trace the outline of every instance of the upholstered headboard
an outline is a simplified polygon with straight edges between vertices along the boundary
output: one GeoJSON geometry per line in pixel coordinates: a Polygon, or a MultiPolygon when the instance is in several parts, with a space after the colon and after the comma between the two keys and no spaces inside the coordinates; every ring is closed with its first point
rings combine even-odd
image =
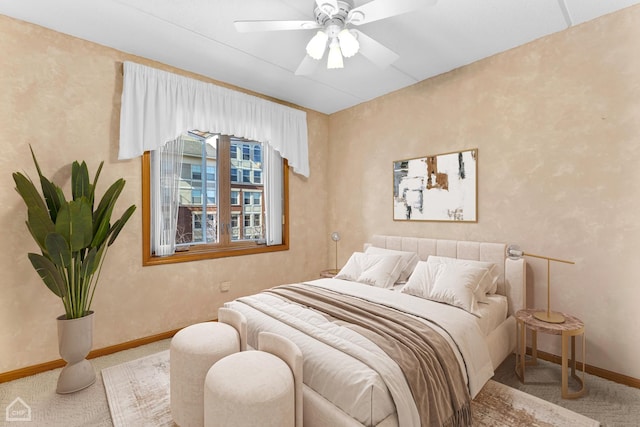
{"type": "Polygon", "coordinates": [[[525,263],[523,258],[516,260],[509,259],[506,255],[506,244],[500,243],[463,241],[380,235],[374,235],[365,247],[369,245],[377,247],[405,251],[409,251],[417,253],[420,259],[424,261],[431,255],[482,261],[495,263],[499,269],[498,288],[497,293],[508,297],[509,308],[509,315],[513,314],[518,310],[526,307],[526,286],[525,263]]]}

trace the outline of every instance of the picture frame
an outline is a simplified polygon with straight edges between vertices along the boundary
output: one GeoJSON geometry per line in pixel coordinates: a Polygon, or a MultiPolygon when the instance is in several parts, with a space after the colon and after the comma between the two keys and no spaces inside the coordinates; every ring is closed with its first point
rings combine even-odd
{"type": "Polygon", "coordinates": [[[478,148],[396,161],[393,162],[393,221],[432,221],[478,223],[477,205],[477,184],[478,180],[477,169],[478,148]]]}

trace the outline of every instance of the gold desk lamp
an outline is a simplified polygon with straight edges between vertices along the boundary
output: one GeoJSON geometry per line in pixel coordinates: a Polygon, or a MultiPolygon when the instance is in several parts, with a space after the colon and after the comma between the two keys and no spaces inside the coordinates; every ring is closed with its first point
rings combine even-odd
{"type": "Polygon", "coordinates": [[[331,238],[335,243],[335,269],[329,271],[332,273],[337,275],[340,270],[338,268],[338,242],[341,238],[340,234],[336,231],[335,231],[331,234],[331,238]]]}
{"type": "Polygon", "coordinates": [[[509,245],[507,249],[507,256],[511,259],[515,260],[525,256],[533,257],[547,260],[547,311],[534,312],[534,317],[542,321],[550,323],[562,323],[565,321],[565,317],[560,313],[551,311],[550,296],[550,262],[552,261],[570,264],[575,264],[574,262],[543,256],[526,253],[520,249],[520,247],[516,245],[509,245]]]}

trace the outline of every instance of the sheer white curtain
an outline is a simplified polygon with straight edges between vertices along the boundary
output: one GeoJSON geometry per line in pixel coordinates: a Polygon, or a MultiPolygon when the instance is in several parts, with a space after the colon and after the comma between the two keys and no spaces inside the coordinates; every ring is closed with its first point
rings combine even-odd
{"type": "Polygon", "coordinates": [[[130,62],[125,62],[120,123],[120,142],[119,159],[127,159],[141,156],[144,151],[157,149],[166,141],[174,140],[183,132],[193,129],[206,130],[265,143],[279,152],[288,162],[295,172],[308,178],[309,172],[306,112],[243,93],[130,62]]]}
{"type": "Polygon", "coordinates": [[[283,165],[282,158],[278,152],[270,146],[264,145],[264,164],[266,169],[264,186],[266,206],[265,213],[265,223],[266,241],[267,245],[277,245],[282,244],[283,238],[282,230],[283,226],[282,222],[283,218],[283,165]]]}
{"type": "Polygon", "coordinates": [[[168,142],[163,146],[151,152],[151,192],[152,216],[151,221],[152,233],[151,252],[158,256],[171,255],[175,253],[177,224],[180,200],[179,190],[184,142],[182,136],[168,142]]]}

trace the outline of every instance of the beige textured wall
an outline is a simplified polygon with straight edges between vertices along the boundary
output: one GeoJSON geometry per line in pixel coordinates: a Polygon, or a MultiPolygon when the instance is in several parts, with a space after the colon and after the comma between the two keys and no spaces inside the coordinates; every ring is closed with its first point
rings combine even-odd
{"type": "MultiPolygon", "coordinates": [[[[339,251],[341,264],[374,232],[445,238],[516,242],[528,251],[577,261],[575,266],[552,265],[554,308],[579,316],[587,323],[587,363],[640,379],[640,334],[637,324],[640,289],[636,281],[636,261],[640,256],[640,168],[640,71],[637,42],[640,38],[640,6],[636,6],[426,81],[406,89],[330,116],[309,112],[311,178],[307,180],[291,174],[291,251],[175,265],[141,268],[141,219],[139,210],[111,250],[94,305],[97,312],[94,349],[161,332],[213,317],[218,306],[225,300],[272,285],[315,277],[318,270],[333,265],[333,247],[326,236],[335,229],[342,233],[339,251]],[[479,222],[475,224],[392,222],[392,160],[453,151],[465,148],[479,148],[479,222]],[[232,292],[220,295],[216,285],[225,279],[233,282],[232,292]]],[[[4,273],[0,288],[0,373],[58,358],[54,318],[63,311],[60,302],[45,289],[26,259],[26,252],[36,250],[24,226],[25,211],[9,174],[19,169],[34,173],[27,147],[32,144],[46,172],[54,175],[58,184],[68,185],[67,166],[75,159],[86,159],[92,171],[104,159],[103,186],[121,176],[128,180],[119,208],[140,203],[140,161],[117,161],[121,61],[130,59],[173,72],[180,71],[15,20],[0,15],[0,139],[5,155],[0,157],[1,240],[0,267],[4,273]]],[[[545,306],[546,263],[529,259],[530,306],[545,306]]],[[[557,339],[541,339],[541,349],[560,354],[557,339]]]]}
{"type": "MultiPolygon", "coordinates": [[[[640,352],[638,260],[640,256],[640,134],[640,5],[550,36],[330,116],[330,156],[333,173],[329,175],[331,206],[330,229],[342,231],[341,264],[374,232],[442,238],[513,242],[529,252],[576,261],[576,265],[552,264],[552,307],[576,315],[586,322],[588,364],[640,379],[640,352]],[[392,222],[392,161],[477,147],[479,151],[479,220],[477,224],[392,222]]],[[[529,259],[529,275],[533,294],[529,306],[546,307],[546,262],[529,259]]],[[[559,339],[542,338],[540,349],[560,355],[559,339]]]]}
{"type": "Polygon", "coordinates": [[[141,161],[117,161],[122,61],[132,60],[174,72],[171,68],[0,15],[0,141],[3,151],[0,161],[0,241],[4,242],[0,256],[0,294],[0,373],[59,358],[55,318],[63,312],[62,303],[42,284],[25,255],[36,248],[24,225],[26,210],[14,187],[11,173],[20,170],[35,176],[28,145],[32,144],[44,171],[68,191],[70,162],[85,159],[93,174],[102,159],[106,161],[101,175],[102,191],[119,176],[128,181],[118,207],[120,212],[134,202],[139,208],[109,252],[94,302],[95,317],[94,348],[100,348],[182,327],[192,323],[214,318],[218,308],[224,301],[277,284],[313,278],[328,264],[328,255],[321,249],[328,239],[327,210],[317,208],[327,204],[328,116],[308,111],[309,145],[311,171],[309,180],[291,173],[290,188],[291,250],[283,252],[143,268],[141,264],[141,161]],[[232,281],[231,292],[222,294],[218,290],[219,281],[232,281]]]}

